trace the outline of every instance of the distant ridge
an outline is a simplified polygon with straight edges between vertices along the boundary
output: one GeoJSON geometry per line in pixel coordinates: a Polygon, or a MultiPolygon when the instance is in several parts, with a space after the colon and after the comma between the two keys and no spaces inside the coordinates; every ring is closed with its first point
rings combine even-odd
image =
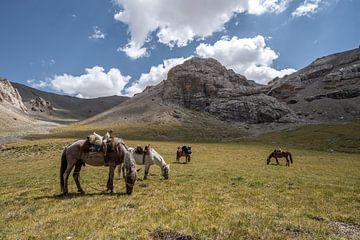
{"type": "Polygon", "coordinates": [[[19,83],[11,83],[19,92],[25,105],[28,109],[29,114],[34,117],[43,120],[61,122],[76,122],[90,117],[100,113],[120,104],[128,99],[128,97],[118,96],[101,97],[92,99],[85,99],[52,93],[47,92],[32,88],[19,83]]]}

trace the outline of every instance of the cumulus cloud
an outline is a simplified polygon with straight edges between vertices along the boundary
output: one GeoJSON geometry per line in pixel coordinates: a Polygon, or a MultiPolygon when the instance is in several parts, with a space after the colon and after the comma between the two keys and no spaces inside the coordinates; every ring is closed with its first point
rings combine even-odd
{"type": "Polygon", "coordinates": [[[322,0],[305,0],[300,6],[296,8],[294,12],[292,12],[292,16],[294,17],[309,16],[312,14],[316,13],[319,7],[319,5],[322,0]]]}
{"type": "Polygon", "coordinates": [[[56,90],[62,92],[66,94],[75,95],[82,98],[92,98],[105,96],[118,95],[122,95],[121,92],[125,86],[131,78],[130,76],[123,76],[118,68],[112,68],[107,72],[104,71],[104,68],[97,66],[92,67],[94,68],[85,68],[86,73],[79,76],[75,76],[66,74],[60,75],[56,75],[52,78],[49,81],[50,86],[56,90]]]}
{"type": "Polygon", "coordinates": [[[106,35],[105,37],[105,33],[104,33],[100,30],[98,26],[94,26],[93,30],[94,30],[93,34],[89,36],[89,39],[94,39],[96,40],[101,39],[105,39],[106,35]]]}
{"type": "Polygon", "coordinates": [[[237,37],[232,37],[231,39],[224,37],[212,45],[201,43],[196,49],[196,53],[201,57],[207,58],[209,57],[214,58],[221,62],[225,66],[232,69],[236,72],[244,75],[249,79],[254,80],[259,83],[266,83],[276,77],[280,77],[286,74],[290,74],[296,70],[289,68],[290,69],[277,70],[271,67],[274,60],[278,58],[278,55],[270,48],[266,46],[264,37],[259,35],[253,38],[245,38],[241,39],[237,37]]]}
{"type": "Polygon", "coordinates": [[[224,24],[228,22],[235,14],[245,12],[258,15],[268,12],[272,12],[279,13],[285,10],[291,0],[224,0],[220,1],[216,0],[198,0],[196,1],[189,0],[115,0],[123,9],[114,15],[115,20],[127,24],[129,29],[130,37],[128,44],[120,49],[125,52],[128,56],[134,59],[148,55],[147,49],[144,45],[148,39],[151,33],[155,33],[158,41],[171,47],[175,46],[180,47],[186,46],[190,42],[197,38],[204,38],[210,36],[215,32],[224,30],[224,24]]]}
{"type": "Polygon", "coordinates": [[[156,66],[152,66],[149,72],[147,73],[142,73],[138,81],[134,82],[131,86],[124,91],[128,94],[126,95],[132,96],[137,93],[142,92],[146,87],[152,85],[150,86],[156,85],[167,78],[167,74],[170,69],[175,66],[181,64],[185,61],[191,58],[192,57],[187,57],[189,58],[175,58],[164,60],[163,63],[156,66]]]}

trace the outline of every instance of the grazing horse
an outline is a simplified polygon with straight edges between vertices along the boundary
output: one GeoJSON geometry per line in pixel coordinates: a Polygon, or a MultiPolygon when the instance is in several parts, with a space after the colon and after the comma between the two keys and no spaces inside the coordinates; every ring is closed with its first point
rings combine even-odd
{"type": "MultiPolygon", "coordinates": [[[[68,178],[75,165],[73,176],[79,193],[84,193],[79,181],[80,172],[81,168],[84,163],[94,166],[104,166],[104,153],[100,152],[90,152],[90,147],[91,145],[88,140],[78,140],[64,148],[61,159],[60,176],[60,182],[61,190],[64,195],[68,193],[68,178]]],[[[126,185],[126,193],[131,194],[133,190],[133,187],[137,178],[137,174],[135,162],[132,155],[121,138],[114,138],[110,145],[106,156],[109,161],[109,175],[107,185],[107,191],[114,192],[113,187],[114,172],[117,165],[124,164],[126,171],[125,181],[126,185]]]]}
{"type": "MultiPolygon", "coordinates": [[[[145,165],[145,168],[144,179],[147,179],[149,172],[150,166],[154,164],[158,165],[160,167],[162,175],[165,179],[168,179],[170,174],[170,165],[166,163],[161,155],[153,148],[152,148],[148,145],[146,149],[148,150],[143,152],[144,153],[139,153],[136,148],[131,148],[130,146],[129,150],[132,154],[134,158],[137,165],[145,165]]],[[[121,173],[121,170],[123,170],[123,177],[124,175],[124,169],[119,166],[118,171],[120,177],[121,173]]]]}
{"type": "Polygon", "coordinates": [[[267,164],[269,164],[271,160],[271,158],[275,158],[277,165],[279,165],[278,157],[279,158],[285,157],[286,159],[286,166],[290,166],[290,162],[291,162],[292,165],[293,161],[291,153],[287,151],[280,151],[282,150],[275,149],[269,156],[267,159],[267,164]],[[289,162],[289,158],[290,160],[289,162]]]}
{"type": "Polygon", "coordinates": [[[177,150],[176,157],[176,161],[179,162],[181,157],[184,156],[185,156],[185,163],[190,162],[191,158],[191,152],[192,154],[191,147],[189,146],[185,146],[181,147],[179,146],[177,150]]]}

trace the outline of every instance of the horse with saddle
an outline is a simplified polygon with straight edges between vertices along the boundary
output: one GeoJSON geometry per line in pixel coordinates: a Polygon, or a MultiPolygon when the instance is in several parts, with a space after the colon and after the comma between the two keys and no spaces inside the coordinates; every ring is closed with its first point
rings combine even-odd
{"type": "Polygon", "coordinates": [[[185,156],[185,163],[190,162],[191,158],[191,155],[192,151],[190,146],[185,145],[181,147],[179,146],[176,153],[176,161],[179,162],[181,157],[185,156]]]}

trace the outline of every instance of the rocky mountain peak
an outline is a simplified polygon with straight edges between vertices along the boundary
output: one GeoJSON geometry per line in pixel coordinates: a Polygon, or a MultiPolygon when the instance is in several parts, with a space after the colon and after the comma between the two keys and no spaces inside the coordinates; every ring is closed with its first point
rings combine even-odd
{"type": "Polygon", "coordinates": [[[23,112],[27,112],[27,108],[25,106],[19,93],[17,89],[12,86],[10,82],[6,79],[1,79],[0,77],[0,103],[8,104],[9,105],[23,112]]]}
{"type": "MultiPolygon", "coordinates": [[[[275,98],[262,94],[262,88],[252,81],[248,81],[244,76],[237,74],[232,70],[227,69],[214,59],[193,58],[180,65],[176,66],[169,71],[167,80],[164,80],[162,97],[164,101],[171,102],[189,109],[200,111],[205,111],[223,120],[229,120],[254,123],[271,122],[276,121],[282,118],[286,115],[292,115],[291,111],[285,104],[278,102],[275,98]]],[[[293,119],[293,117],[289,117],[286,119],[293,119]]]]}

